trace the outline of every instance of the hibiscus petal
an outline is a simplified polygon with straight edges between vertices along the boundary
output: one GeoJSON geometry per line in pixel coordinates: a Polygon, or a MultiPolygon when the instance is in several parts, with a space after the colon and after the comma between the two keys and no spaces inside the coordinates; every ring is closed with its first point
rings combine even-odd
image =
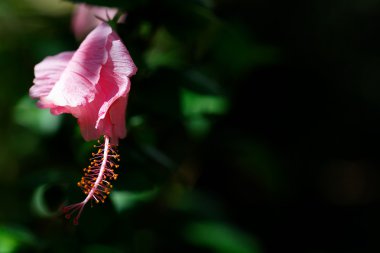
{"type": "Polygon", "coordinates": [[[95,87],[99,80],[102,66],[107,61],[108,55],[107,57],[106,45],[108,36],[112,31],[111,27],[104,23],[93,30],[82,43],[78,50],[74,54],[60,78],[46,98],[47,103],[49,101],[57,106],[65,106],[76,107],[92,101],[95,97],[96,89],[95,87]]]}
{"type": "Polygon", "coordinates": [[[39,98],[38,105],[43,108],[49,108],[52,114],[70,113],[78,119],[82,135],[86,141],[96,139],[103,135],[109,136],[113,144],[117,144],[119,139],[126,137],[125,114],[130,83],[129,77],[135,74],[137,70],[126,48],[117,34],[104,22],[90,33],[76,52],[67,52],[52,57],[48,57],[35,67],[35,75],[34,84],[30,91],[30,95],[34,98],[39,98]]]}
{"type": "Polygon", "coordinates": [[[102,73],[102,77],[99,81],[98,87],[99,93],[103,95],[104,100],[103,103],[99,109],[98,116],[98,120],[96,125],[96,129],[102,123],[101,121],[105,118],[109,110],[112,105],[118,98],[122,96],[126,96],[129,91],[130,85],[130,81],[128,77],[117,77],[113,71],[112,65],[113,66],[112,62],[108,62],[104,67],[102,73]]]}
{"type": "Polygon", "coordinates": [[[112,135],[110,136],[111,140],[111,143],[116,144],[118,144],[118,139],[121,139],[126,137],[126,128],[125,117],[128,98],[128,94],[127,96],[123,96],[118,99],[114,102],[110,108],[109,112],[111,123],[113,128],[112,131],[112,135]]]}
{"type": "Polygon", "coordinates": [[[109,43],[107,43],[107,48],[109,52],[109,57],[107,62],[104,66],[102,70],[101,78],[98,85],[99,92],[105,95],[105,100],[99,110],[98,119],[96,124],[96,128],[103,128],[104,131],[110,132],[111,141],[118,138],[124,138],[126,134],[125,125],[125,115],[126,99],[120,99],[124,102],[115,106],[114,103],[122,97],[126,97],[130,87],[130,82],[129,77],[137,72],[137,68],[133,62],[128,51],[116,33],[112,33],[109,37],[109,43]],[[117,124],[113,121],[109,115],[111,106],[114,110],[113,114],[115,115],[117,110],[120,116],[116,119],[122,118],[122,120],[116,120],[117,124]],[[113,135],[116,138],[112,138],[113,135]]]}
{"type": "MultiPolygon", "coordinates": [[[[123,138],[126,136],[125,121],[125,114],[127,103],[126,97],[128,96],[126,89],[122,90],[120,89],[118,93],[104,102],[101,106],[99,110],[98,117],[95,127],[96,128],[108,134],[113,144],[117,144],[118,138],[123,138]]],[[[131,86],[130,85],[129,79],[127,79],[127,87],[131,86]]]]}
{"type": "Polygon", "coordinates": [[[134,63],[127,49],[115,32],[110,35],[111,44],[110,42],[109,47],[110,45],[109,52],[109,56],[111,59],[113,63],[113,68],[115,75],[122,77],[129,77],[135,75],[137,71],[137,68],[134,63]]]}
{"type": "Polygon", "coordinates": [[[47,57],[40,63],[36,65],[34,69],[35,77],[33,81],[34,85],[29,89],[29,95],[33,98],[40,98],[48,95],[52,89],[54,85],[59,79],[62,73],[73,56],[74,52],[64,52],[54,56],[47,57]]]}
{"type": "Polygon", "coordinates": [[[101,101],[94,100],[93,102],[84,106],[79,106],[71,109],[69,113],[71,113],[74,117],[78,118],[78,122],[82,136],[87,141],[95,139],[98,139],[103,133],[99,130],[101,129],[96,129],[95,126],[97,118],[97,114],[101,101]]]}

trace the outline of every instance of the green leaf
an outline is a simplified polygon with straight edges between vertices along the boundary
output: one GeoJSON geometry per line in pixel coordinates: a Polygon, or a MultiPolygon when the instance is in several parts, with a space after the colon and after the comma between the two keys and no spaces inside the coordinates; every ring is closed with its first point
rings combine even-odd
{"type": "Polygon", "coordinates": [[[198,116],[204,114],[210,114],[221,115],[227,112],[228,108],[228,101],[226,97],[213,95],[205,95],[197,93],[191,91],[186,89],[181,89],[181,104],[182,112],[184,116],[198,116]]]}
{"type": "Polygon", "coordinates": [[[160,67],[178,68],[183,65],[183,52],[182,54],[180,43],[171,36],[165,29],[161,28],[156,33],[154,37],[152,42],[152,46],[148,49],[144,56],[145,61],[148,68],[154,70],[160,67]]]}
{"type": "Polygon", "coordinates": [[[48,109],[41,109],[36,106],[35,102],[27,96],[24,96],[18,103],[13,111],[13,115],[14,121],[20,125],[30,129],[38,133],[50,135],[56,132],[60,126],[61,122],[61,116],[55,116],[50,113],[48,109]]]}
{"type": "Polygon", "coordinates": [[[25,245],[32,245],[35,240],[32,235],[28,231],[21,227],[5,226],[0,226],[0,252],[3,253],[8,253],[17,252],[17,250],[21,247],[25,245]]]}
{"type": "Polygon", "coordinates": [[[211,119],[206,116],[213,115],[222,115],[226,113],[228,109],[228,99],[222,96],[211,95],[207,95],[196,93],[186,89],[181,89],[181,105],[182,113],[185,117],[186,121],[185,123],[188,130],[193,137],[201,137],[208,133],[211,127],[212,123],[211,119]]]}
{"type": "Polygon", "coordinates": [[[262,252],[258,244],[253,237],[243,233],[232,227],[222,223],[212,222],[201,222],[197,223],[193,223],[187,226],[185,233],[186,238],[192,243],[199,246],[210,249],[214,252],[223,253],[258,253],[262,252]]]}
{"type": "Polygon", "coordinates": [[[125,210],[129,209],[135,206],[137,203],[147,201],[151,199],[157,194],[158,190],[159,189],[155,188],[154,189],[146,191],[141,192],[119,191],[114,190],[110,196],[111,199],[114,206],[117,211],[117,212],[121,212],[125,210]]]}

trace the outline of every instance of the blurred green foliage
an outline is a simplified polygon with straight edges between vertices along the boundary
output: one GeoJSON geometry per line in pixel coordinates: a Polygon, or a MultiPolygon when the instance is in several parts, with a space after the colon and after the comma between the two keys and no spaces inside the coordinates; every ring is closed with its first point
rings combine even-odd
{"type": "Polygon", "coordinates": [[[4,253],[11,252],[17,252],[20,248],[24,246],[24,247],[33,245],[36,239],[35,239],[31,233],[24,228],[20,227],[2,226],[0,228],[0,252],[4,253]]]}
{"type": "Polygon", "coordinates": [[[0,252],[182,252],[249,253],[276,252],[378,252],[378,204],[380,199],[378,150],[380,121],[379,46],[377,0],[349,1],[298,1],[154,0],[88,0],[84,1],[38,0],[1,0],[0,5],[0,141],[0,189],[3,193],[0,207],[0,252]],[[64,218],[60,211],[63,205],[81,201],[84,197],[76,184],[96,142],[84,142],[75,119],[69,115],[52,116],[47,110],[38,109],[28,93],[34,78],[33,67],[45,57],[78,48],[80,41],[76,41],[71,30],[71,17],[75,2],[120,8],[128,13],[126,22],[116,26],[139,70],[133,78],[127,113],[128,137],[120,142],[121,163],[114,189],[104,205],[86,206],[77,227],[64,218]]]}
{"type": "Polygon", "coordinates": [[[261,251],[256,244],[252,239],[230,227],[225,224],[213,223],[192,223],[187,228],[187,233],[190,241],[197,245],[200,245],[210,249],[214,252],[229,253],[250,253],[261,252],[261,251]]]}

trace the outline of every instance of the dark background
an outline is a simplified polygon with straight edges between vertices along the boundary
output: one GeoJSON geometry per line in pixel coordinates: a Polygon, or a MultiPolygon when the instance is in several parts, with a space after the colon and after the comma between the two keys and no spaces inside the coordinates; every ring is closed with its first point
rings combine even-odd
{"type": "Polygon", "coordinates": [[[379,0],[245,1],[202,0],[90,1],[86,2],[117,7],[128,11],[127,21],[116,28],[140,71],[133,77],[127,114],[128,136],[120,144],[121,164],[113,192],[105,204],[86,207],[77,227],[60,214],[59,209],[62,205],[81,201],[85,197],[75,185],[92,151],[93,142],[86,143],[80,135],[76,121],[71,115],[51,116],[47,111],[38,109],[27,94],[33,80],[33,67],[45,57],[77,48],[81,41],[76,41],[70,29],[72,5],[62,1],[7,1],[0,2],[0,141],[0,252],[204,252],[233,253],[306,252],[379,252],[380,200],[379,180],[380,74],[379,0]]]}

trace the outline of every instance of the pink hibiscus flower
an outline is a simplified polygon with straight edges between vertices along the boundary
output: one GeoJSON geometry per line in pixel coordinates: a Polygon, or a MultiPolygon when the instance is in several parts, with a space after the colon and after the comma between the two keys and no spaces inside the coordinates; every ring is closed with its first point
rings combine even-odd
{"type": "Polygon", "coordinates": [[[119,139],[126,137],[125,117],[128,95],[130,88],[130,77],[137,73],[137,68],[120,38],[107,23],[102,23],[93,30],[84,40],[76,52],[64,52],[57,55],[48,57],[35,66],[35,75],[34,84],[30,89],[30,96],[39,100],[37,104],[41,108],[49,108],[52,114],[56,115],[68,112],[78,119],[81,133],[86,141],[96,139],[102,136],[110,137],[110,144],[118,145],[119,139]]]}
{"type": "Polygon", "coordinates": [[[63,208],[67,219],[77,212],[74,223],[78,225],[78,220],[85,205],[91,200],[97,203],[104,202],[112,188],[110,181],[116,180],[118,175],[114,171],[118,166],[120,160],[116,145],[120,139],[126,137],[125,117],[128,95],[130,88],[130,77],[136,73],[137,69],[126,48],[119,37],[107,23],[101,23],[84,40],[76,52],[64,52],[54,56],[48,57],[35,66],[35,75],[34,84],[29,91],[32,98],[39,99],[37,105],[42,108],[49,108],[52,114],[70,113],[77,118],[82,135],[86,141],[104,137],[104,142],[97,146],[97,152],[92,154],[89,166],[84,169],[84,176],[77,184],[87,196],[83,201],[63,208]]]}

